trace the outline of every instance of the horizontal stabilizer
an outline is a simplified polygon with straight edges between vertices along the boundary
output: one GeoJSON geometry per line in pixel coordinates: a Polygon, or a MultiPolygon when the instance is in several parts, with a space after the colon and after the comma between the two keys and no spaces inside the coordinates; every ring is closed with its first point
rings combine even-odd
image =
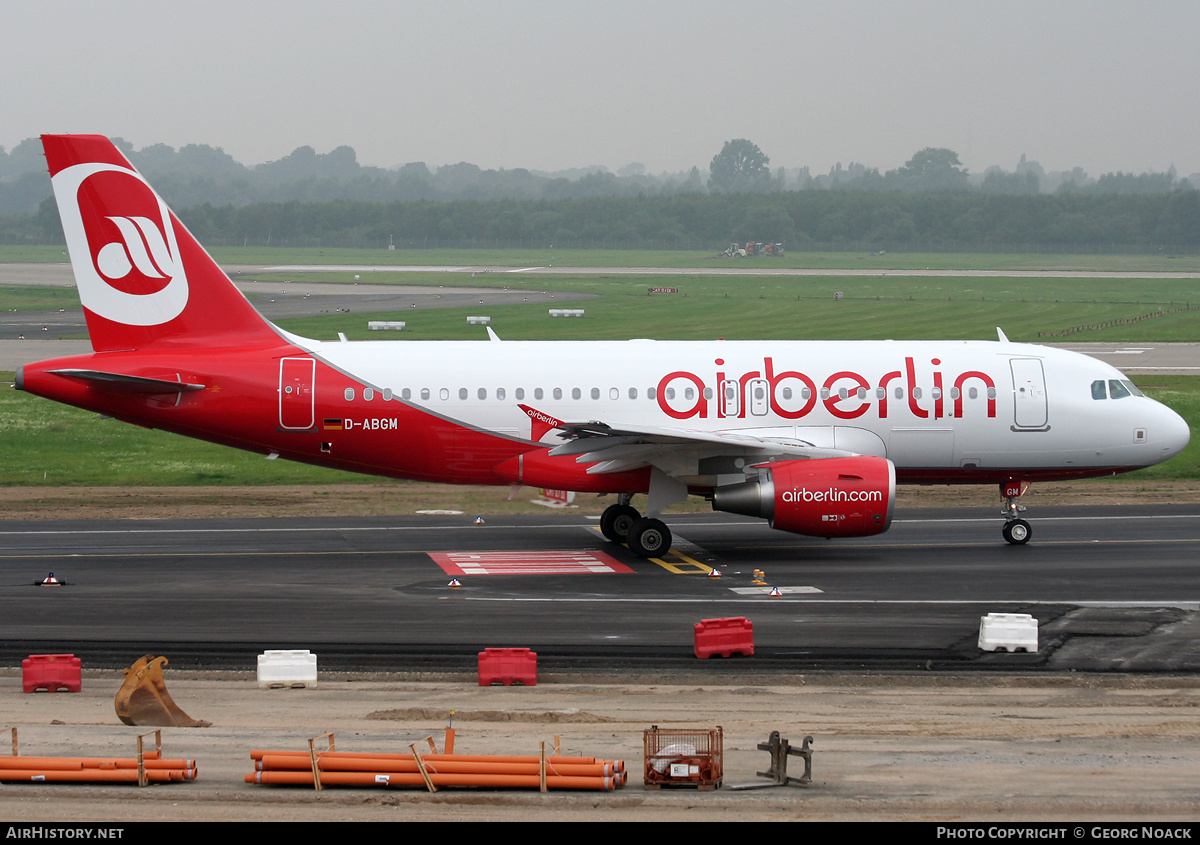
{"type": "Polygon", "coordinates": [[[87,381],[108,389],[129,393],[154,394],[183,393],[203,390],[206,385],[189,383],[91,370],[71,369],[48,370],[50,374],[87,381]]]}

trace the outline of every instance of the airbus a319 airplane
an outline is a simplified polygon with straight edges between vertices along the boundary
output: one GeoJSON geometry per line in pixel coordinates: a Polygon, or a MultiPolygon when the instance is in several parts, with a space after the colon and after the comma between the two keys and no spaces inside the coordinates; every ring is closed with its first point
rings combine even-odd
{"type": "Polygon", "coordinates": [[[123,420],[263,454],[381,476],[465,484],[525,485],[618,495],[600,519],[604,535],[644,557],[658,557],[672,544],[662,509],[693,494],[709,499],[714,509],[764,518],[775,529],[820,537],[867,536],[889,529],[897,483],[996,484],[1005,502],[1004,539],[1025,544],[1032,533],[1017,504],[1029,482],[1105,476],[1155,464],[1181,452],[1191,436],[1182,417],[1142,393],[1116,369],[1095,359],[1057,349],[999,341],[876,341],[866,342],[662,341],[570,342],[502,341],[489,329],[489,340],[326,342],[299,337],[270,324],[256,311],[113,144],[101,135],[42,137],[42,141],[94,353],[24,365],[15,375],[18,389],[123,420]],[[644,516],[629,504],[640,493],[648,494],[644,516]]]}

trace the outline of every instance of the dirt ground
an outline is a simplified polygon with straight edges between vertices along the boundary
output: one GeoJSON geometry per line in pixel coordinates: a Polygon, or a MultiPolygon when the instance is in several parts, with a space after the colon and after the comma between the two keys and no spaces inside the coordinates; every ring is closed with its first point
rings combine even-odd
{"type": "MultiPolygon", "coordinates": [[[[474,677],[321,677],[317,689],[259,690],[252,676],[174,674],[166,669],[170,695],[191,716],[213,722],[212,728],[164,728],[164,755],[197,759],[198,780],[157,786],[0,784],[0,819],[11,822],[269,820],[684,821],[885,820],[1014,823],[1026,821],[1200,821],[1200,679],[1192,677],[1069,676],[799,675],[718,687],[705,682],[702,671],[670,679],[542,677],[535,687],[478,687],[474,677]],[[627,785],[613,792],[554,792],[447,789],[434,794],[415,789],[265,787],[246,783],[252,749],[305,750],[309,738],[332,731],[340,751],[404,751],[431,735],[440,749],[453,710],[457,753],[534,754],[560,737],[562,752],[623,760],[632,774],[627,785]],[[724,787],[713,791],[645,789],[642,780],[644,730],[652,727],[724,730],[724,787]],[[763,783],[769,755],[755,747],[776,730],[798,747],[806,735],[813,736],[812,785],[736,790],[734,784],[763,783]]],[[[138,728],[120,725],[112,707],[121,674],[85,674],[83,693],[22,694],[19,675],[10,669],[0,679],[0,726],[18,725],[22,755],[73,756],[132,755],[138,728]]],[[[788,774],[802,774],[803,760],[791,758],[788,774]]]]}
{"type": "MultiPolygon", "coordinates": [[[[291,517],[412,515],[423,510],[457,510],[469,515],[547,514],[548,507],[531,503],[540,496],[535,488],[521,488],[510,501],[508,487],[458,486],[389,481],[372,483],[317,486],[239,487],[13,487],[0,489],[0,515],[8,520],[49,519],[291,517]]],[[[1035,484],[1021,501],[1031,509],[1041,505],[1117,505],[1200,502],[1200,481],[1118,481],[1094,480],[1070,483],[1035,484]]],[[[898,508],[957,506],[1001,506],[998,490],[991,486],[939,486],[897,488],[898,508]]],[[[596,515],[616,499],[580,493],[569,512],[596,515]]],[[[711,512],[711,506],[694,496],[686,504],[670,508],[668,513],[711,512]]]]}

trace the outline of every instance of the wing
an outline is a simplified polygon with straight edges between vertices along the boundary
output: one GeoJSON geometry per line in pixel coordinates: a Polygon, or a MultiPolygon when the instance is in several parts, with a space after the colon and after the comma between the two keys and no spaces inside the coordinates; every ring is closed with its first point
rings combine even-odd
{"type": "Polygon", "coordinates": [[[549,450],[549,456],[575,456],[578,463],[595,464],[586,471],[591,474],[616,472],[648,466],[658,467],[672,475],[709,474],[701,472],[672,472],[672,467],[696,463],[702,460],[728,458],[731,462],[741,458],[745,465],[781,458],[804,459],[854,456],[855,452],[822,447],[800,439],[763,437],[736,431],[710,432],[668,427],[629,425],[611,425],[597,421],[581,422],[560,422],[554,427],[570,440],[549,450]]]}
{"type": "Polygon", "coordinates": [[[710,432],[668,427],[636,425],[612,425],[597,421],[574,423],[548,419],[544,421],[569,440],[550,449],[549,456],[575,456],[577,463],[588,464],[587,474],[613,473],[651,467],[647,513],[660,514],[665,506],[685,500],[690,493],[745,481],[755,465],[778,459],[795,460],[852,456],[858,453],[823,447],[795,438],[762,436],[738,431],[710,432]]]}

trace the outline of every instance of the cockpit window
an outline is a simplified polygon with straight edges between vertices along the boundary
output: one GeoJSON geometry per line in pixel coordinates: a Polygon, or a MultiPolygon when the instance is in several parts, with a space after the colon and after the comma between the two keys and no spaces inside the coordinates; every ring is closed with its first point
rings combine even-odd
{"type": "Polygon", "coordinates": [[[1103,400],[1107,398],[1118,399],[1134,396],[1145,396],[1134,383],[1127,379],[1111,379],[1106,382],[1102,380],[1093,381],[1091,385],[1092,399],[1097,400],[1103,400]]]}

